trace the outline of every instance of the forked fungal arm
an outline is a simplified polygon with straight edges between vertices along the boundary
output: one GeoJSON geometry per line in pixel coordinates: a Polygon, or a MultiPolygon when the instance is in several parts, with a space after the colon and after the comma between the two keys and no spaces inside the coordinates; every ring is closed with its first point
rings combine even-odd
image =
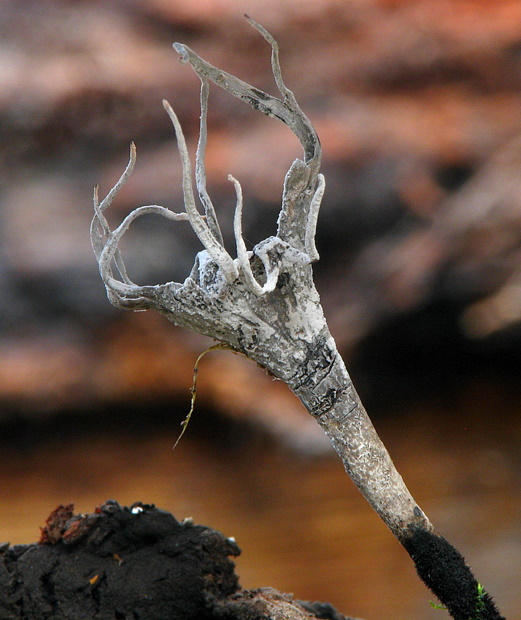
{"type": "MultiPolygon", "coordinates": [[[[442,540],[412,497],[375,430],[358,396],[328,328],[314,283],[311,263],[319,259],[315,244],[316,223],[325,185],[324,177],[319,173],[321,154],[320,141],[311,123],[282,79],[277,44],[262,26],[247,18],[272,46],[272,69],[281,98],[276,98],[209,64],[184,44],[173,44],[183,62],[189,63],[201,79],[201,121],[195,173],[196,187],[204,212],[198,210],[193,187],[191,165],[182,129],[175,113],[166,101],[164,106],[174,126],[182,165],[185,212],[178,214],[156,205],[137,208],[112,232],[103,214],[133,170],[136,156],[133,144],[128,166],[118,182],[100,204],[95,191],[94,203],[95,213],[91,230],[92,242],[110,301],[117,307],[135,309],[154,308],[174,323],[211,337],[246,355],[286,383],[325,430],[355,484],[413,558],[422,577],[457,619],[470,620],[476,603],[473,593],[478,584],[455,549],[451,562],[466,575],[467,599],[454,603],[451,597],[459,589],[431,582],[439,567],[447,568],[447,548],[435,544],[442,540]],[[277,234],[262,241],[248,253],[242,235],[242,191],[239,182],[231,176],[237,199],[234,223],[237,256],[233,259],[225,249],[215,211],[207,191],[204,158],[207,136],[208,84],[209,80],[268,116],[279,119],[295,133],[303,148],[305,157],[294,161],[285,178],[277,234]],[[187,219],[204,247],[198,254],[190,276],[182,283],[171,282],[154,286],[140,286],[130,280],[118,249],[118,242],[132,221],[144,213],[155,213],[173,220],[187,219]]],[[[491,613],[495,610],[491,601],[482,594],[483,603],[491,613]]],[[[482,618],[502,618],[497,611],[482,618]]]]}

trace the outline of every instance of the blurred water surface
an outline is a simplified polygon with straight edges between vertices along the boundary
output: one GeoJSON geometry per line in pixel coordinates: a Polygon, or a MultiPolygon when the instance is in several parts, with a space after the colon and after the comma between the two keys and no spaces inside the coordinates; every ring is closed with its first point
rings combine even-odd
{"type": "MultiPolygon", "coordinates": [[[[71,431],[71,423],[46,431],[45,439],[33,437],[23,446],[5,443],[0,458],[0,539],[14,543],[35,542],[48,514],[57,504],[74,502],[78,512],[89,512],[110,497],[126,505],[138,500],[167,509],[180,519],[186,517],[235,537],[243,553],[237,560],[237,570],[243,587],[272,586],[301,598],[330,601],[346,614],[368,619],[433,619],[447,617],[446,612],[430,608],[431,595],[417,579],[412,562],[356,490],[335,457],[307,458],[288,451],[257,431],[212,418],[205,429],[204,412],[197,412],[199,420],[172,452],[178,425],[135,432],[137,424],[126,424],[115,414],[108,413],[96,429],[71,431]]],[[[443,410],[433,403],[376,424],[414,495],[444,535],[461,550],[479,578],[494,595],[509,620],[521,619],[521,471],[520,467],[521,425],[516,398],[504,388],[480,383],[448,402],[443,410]]]]}

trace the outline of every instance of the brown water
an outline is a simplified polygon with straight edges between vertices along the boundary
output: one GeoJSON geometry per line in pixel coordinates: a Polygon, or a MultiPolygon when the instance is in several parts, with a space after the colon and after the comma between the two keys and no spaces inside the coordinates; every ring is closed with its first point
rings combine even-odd
{"type": "MultiPolygon", "coordinates": [[[[23,451],[5,448],[0,456],[0,540],[24,544],[36,540],[47,515],[57,504],[75,502],[77,511],[88,512],[110,497],[126,505],[138,500],[155,504],[180,518],[192,516],[196,522],[211,526],[237,539],[243,553],[237,560],[237,570],[243,587],[272,586],[301,598],[330,601],[343,612],[369,620],[440,619],[448,617],[445,611],[432,609],[428,602],[434,598],[416,578],[412,562],[352,485],[336,458],[306,459],[287,452],[256,433],[217,432],[206,438],[189,432],[173,453],[176,429],[135,434],[122,427],[74,437],[59,437],[23,451]]],[[[417,500],[446,537],[462,551],[480,579],[497,600],[508,620],[521,619],[521,412],[505,391],[483,387],[469,391],[445,411],[425,408],[376,425],[417,500]]]]}

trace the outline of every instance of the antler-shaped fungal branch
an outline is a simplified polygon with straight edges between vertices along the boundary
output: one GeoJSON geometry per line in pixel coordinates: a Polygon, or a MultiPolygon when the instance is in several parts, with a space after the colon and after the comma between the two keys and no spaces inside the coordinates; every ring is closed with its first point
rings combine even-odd
{"type": "Polygon", "coordinates": [[[186,213],[177,214],[157,205],[140,207],[127,216],[115,230],[111,231],[104,214],[133,170],[136,154],[132,144],[129,164],[118,182],[101,203],[94,197],[95,212],[91,232],[93,246],[110,301],[118,307],[135,309],[154,308],[176,324],[209,336],[244,354],[284,381],[324,429],[356,485],[413,558],[421,576],[456,618],[501,618],[492,603],[472,575],[460,554],[439,535],[413,499],[376,432],[355,390],[328,328],[313,281],[311,263],[318,259],[314,241],[318,213],[325,186],[324,178],[319,172],[321,149],[316,132],[282,79],[277,44],[264,28],[251,19],[246,18],[272,46],[272,69],[281,98],[270,95],[207,63],[188,47],[179,43],[173,44],[182,61],[189,63],[201,79],[201,112],[200,135],[196,155],[195,181],[204,215],[197,209],[191,177],[191,165],[182,129],[169,103],[163,102],[175,129],[182,166],[182,183],[186,213]],[[209,80],[268,116],[279,119],[293,131],[304,149],[304,158],[295,160],[285,178],[277,234],[262,241],[248,253],[242,235],[242,191],[239,182],[229,175],[237,196],[234,222],[237,256],[234,260],[224,248],[221,233],[213,205],[207,192],[204,159],[206,143],[209,80]],[[153,286],[139,286],[130,280],[118,250],[118,243],[132,221],[144,213],[155,213],[173,220],[188,220],[205,249],[198,253],[191,273],[182,284],[174,282],[153,286]],[[487,610],[488,615],[476,616],[477,606],[487,610]],[[119,278],[114,277],[113,266],[118,270],[119,278]],[[458,577],[446,575],[452,570],[458,577]]]}

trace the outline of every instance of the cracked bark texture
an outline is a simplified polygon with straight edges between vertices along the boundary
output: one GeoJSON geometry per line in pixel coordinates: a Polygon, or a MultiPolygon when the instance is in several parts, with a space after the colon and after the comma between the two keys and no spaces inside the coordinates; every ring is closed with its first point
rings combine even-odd
{"type": "MultiPolygon", "coordinates": [[[[276,98],[209,64],[184,44],[173,44],[183,63],[189,63],[201,79],[201,115],[200,138],[196,155],[196,185],[204,211],[202,216],[197,209],[192,183],[190,161],[181,126],[172,108],[163,102],[175,129],[183,170],[183,190],[186,212],[177,214],[156,204],[136,209],[112,232],[104,214],[134,168],[136,153],[133,145],[129,163],[121,178],[101,204],[95,191],[94,199],[95,215],[91,230],[92,241],[110,301],[118,307],[137,310],[154,308],[176,324],[206,335],[247,356],[287,384],[326,432],[349,474],[364,496],[413,558],[418,532],[424,532],[430,540],[442,540],[407,488],[375,430],[358,396],[328,328],[313,279],[312,264],[318,257],[314,242],[316,222],[326,181],[319,172],[321,157],[320,141],[311,123],[282,79],[276,42],[264,28],[248,17],[246,18],[272,46],[272,69],[281,98],[276,98]],[[285,178],[277,234],[258,243],[249,253],[242,237],[242,191],[238,181],[229,175],[238,197],[234,221],[237,256],[234,260],[224,248],[215,211],[206,190],[204,159],[208,97],[208,80],[267,115],[281,121],[292,130],[302,145],[305,157],[294,161],[285,178]],[[141,214],[153,212],[171,219],[188,219],[205,249],[198,254],[190,276],[182,283],[171,282],[154,286],[140,286],[130,280],[117,245],[132,221],[141,214]],[[113,265],[118,269],[119,278],[114,276],[113,265]]],[[[471,575],[469,599],[463,606],[466,615],[454,615],[460,619],[473,617],[475,592],[478,584],[471,575]]],[[[427,583],[451,609],[443,588],[437,590],[427,583]]]]}

